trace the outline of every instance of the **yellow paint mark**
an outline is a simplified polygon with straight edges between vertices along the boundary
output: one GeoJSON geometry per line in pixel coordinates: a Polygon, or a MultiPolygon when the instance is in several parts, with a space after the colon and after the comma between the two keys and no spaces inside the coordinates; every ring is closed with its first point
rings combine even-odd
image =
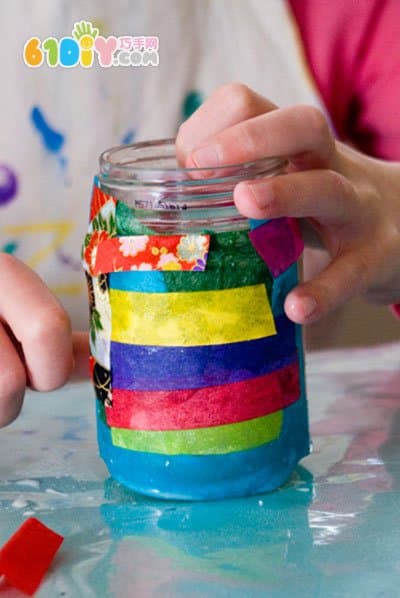
{"type": "Polygon", "coordinates": [[[108,29],[105,20],[101,19],[96,19],[91,21],[93,27],[98,29],[99,30],[99,34],[105,37],[107,37],[108,33],[108,29]]]}
{"type": "Polygon", "coordinates": [[[2,227],[1,231],[7,234],[15,236],[23,236],[29,234],[36,234],[53,233],[54,237],[52,241],[44,247],[35,252],[27,262],[30,267],[35,268],[59,248],[61,247],[73,229],[74,225],[72,221],[63,220],[61,221],[52,221],[35,223],[2,227]]]}
{"type": "Polygon", "coordinates": [[[75,296],[80,295],[81,293],[86,291],[86,286],[83,284],[71,284],[69,285],[65,285],[51,286],[51,290],[55,295],[60,296],[60,295],[75,296]]]}

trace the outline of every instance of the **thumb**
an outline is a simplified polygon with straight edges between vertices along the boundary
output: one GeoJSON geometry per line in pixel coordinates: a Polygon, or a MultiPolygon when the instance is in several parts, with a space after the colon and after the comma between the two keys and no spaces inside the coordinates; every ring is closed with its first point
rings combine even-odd
{"type": "Polygon", "coordinates": [[[318,320],[340,306],[354,296],[364,291],[367,285],[367,280],[369,276],[368,262],[359,255],[355,255],[353,251],[336,257],[320,274],[311,280],[298,286],[288,294],[285,301],[284,308],[287,316],[293,321],[300,324],[307,324],[318,320]]]}

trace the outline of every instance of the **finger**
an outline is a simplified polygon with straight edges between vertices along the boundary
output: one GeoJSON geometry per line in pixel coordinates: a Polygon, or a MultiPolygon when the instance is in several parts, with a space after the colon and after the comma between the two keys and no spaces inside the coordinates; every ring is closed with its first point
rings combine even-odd
{"type": "Polygon", "coordinates": [[[17,340],[21,343],[25,361],[29,384],[36,390],[52,390],[64,384],[72,370],[72,344],[70,323],[67,314],[56,299],[36,274],[21,262],[12,256],[0,253],[0,287],[3,291],[0,295],[0,316],[10,327],[17,340]]]}
{"type": "Polygon", "coordinates": [[[82,332],[74,331],[72,336],[74,364],[71,379],[76,380],[85,379],[89,378],[89,337],[87,332],[82,332]]]}
{"type": "Polygon", "coordinates": [[[11,423],[18,415],[21,409],[26,385],[26,375],[24,366],[13,343],[7,333],[3,325],[0,322],[0,427],[11,423]]]}
{"type": "Polygon", "coordinates": [[[234,198],[237,208],[244,216],[257,219],[282,217],[287,216],[302,218],[308,217],[317,219],[321,223],[331,224],[351,222],[357,216],[359,207],[356,193],[353,186],[347,178],[332,170],[309,170],[254,181],[238,183],[234,191],[234,198]]]}
{"type": "Polygon", "coordinates": [[[301,324],[307,324],[318,320],[340,306],[354,296],[364,291],[367,286],[369,275],[367,260],[352,252],[341,255],[334,259],[320,274],[310,281],[300,285],[290,292],[286,298],[284,308],[288,317],[295,322],[301,324]]]}
{"type": "Polygon", "coordinates": [[[192,150],[206,139],[238,123],[277,108],[277,106],[241,83],[231,83],[219,87],[180,127],[177,135],[176,146],[178,161],[183,164],[192,150]]]}
{"type": "Polygon", "coordinates": [[[313,168],[335,168],[336,164],[335,153],[335,143],[324,115],[317,109],[311,106],[294,106],[271,111],[234,125],[216,134],[198,147],[191,153],[186,162],[187,167],[203,168],[213,166],[220,166],[252,161],[265,157],[286,156],[300,169],[313,168]]]}

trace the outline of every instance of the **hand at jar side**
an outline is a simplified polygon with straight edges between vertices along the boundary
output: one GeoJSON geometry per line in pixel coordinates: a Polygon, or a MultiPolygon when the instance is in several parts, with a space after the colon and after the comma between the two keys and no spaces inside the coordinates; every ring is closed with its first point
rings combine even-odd
{"type": "Polygon", "coordinates": [[[369,301],[377,303],[394,303],[400,300],[400,200],[400,165],[370,158],[335,140],[324,115],[316,108],[309,106],[297,106],[280,109],[242,84],[229,84],[218,89],[180,128],[177,138],[177,157],[187,166],[204,167],[245,162],[268,156],[287,156],[290,162],[288,174],[267,179],[237,184],[234,195],[238,211],[250,218],[274,218],[289,216],[301,219],[305,241],[308,245],[325,247],[330,256],[330,262],[325,269],[311,280],[300,285],[287,296],[285,304],[286,313],[293,321],[303,324],[315,321],[356,295],[363,294],[369,301]]]}
{"type": "Polygon", "coordinates": [[[51,391],[61,386],[73,375],[88,375],[88,333],[72,332],[68,315],[39,277],[24,264],[11,255],[0,253],[0,286],[2,290],[0,297],[0,427],[8,424],[16,418],[20,411],[27,386],[39,391],[51,391]]]}

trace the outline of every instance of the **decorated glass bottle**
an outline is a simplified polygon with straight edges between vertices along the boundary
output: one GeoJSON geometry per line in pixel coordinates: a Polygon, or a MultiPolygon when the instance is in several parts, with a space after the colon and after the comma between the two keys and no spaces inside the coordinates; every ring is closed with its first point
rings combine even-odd
{"type": "Polygon", "coordinates": [[[282,307],[287,293],[297,282],[297,262],[303,247],[296,221],[285,218],[267,221],[249,221],[236,211],[231,193],[240,180],[273,176],[284,171],[286,161],[272,158],[212,170],[178,168],[172,139],[116,147],[101,154],[99,174],[95,179],[91,204],[89,229],[84,242],[83,255],[90,296],[91,371],[97,398],[98,437],[100,452],[112,476],[126,486],[141,493],[170,499],[203,500],[254,494],[275,489],[287,480],[299,460],[309,453],[309,440],[301,329],[287,318],[282,307]]]}

